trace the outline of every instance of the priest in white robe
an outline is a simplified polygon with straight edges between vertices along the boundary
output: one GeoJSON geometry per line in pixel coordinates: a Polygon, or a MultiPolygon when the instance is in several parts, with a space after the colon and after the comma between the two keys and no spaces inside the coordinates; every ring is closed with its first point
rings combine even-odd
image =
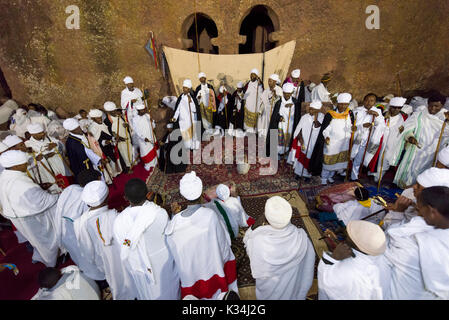
{"type": "Polygon", "coordinates": [[[27,132],[27,127],[31,122],[31,121],[27,115],[27,113],[24,109],[20,108],[18,108],[15,112],[15,113],[11,118],[10,130],[14,130],[15,134],[21,138],[25,138],[25,132],[27,132]]]}
{"type": "Polygon", "coordinates": [[[440,151],[438,155],[436,167],[438,168],[442,168],[449,169],[449,146],[447,146],[440,151]]]}
{"type": "Polygon", "coordinates": [[[89,261],[104,272],[106,280],[109,285],[114,300],[134,300],[136,291],[133,281],[125,270],[120,257],[121,244],[117,240],[113,238],[113,228],[115,220],[118,214],[117,210],[109,210],[107,205],[109,193],[108,186],[102,181],[93,181],[86,185],[83,190],[81,198],[87,205],[90,208],[75,220],[74,229],[82,254],[83,258],[89,261]]]}
{"type": "Polygon", "coordinates": [[[318,100],[322,102],[323,103],[328,103],[332,102],[330,97],[330,93],[327,89],[327,85],[330,80],[330,76],[326,75],[321,79],[321,80],[320,84],[314,87],[311,93],[311,99],[312,101],[316,101],[318,100]]]}
{"type": "Polygon", "coordinates": [[[216,97],[214,87],[210,84],[206,82],[207,80],[205,72],[199,72],[198,78],[200,82],[199,86],[195,89],[195,98],[197,99],[202,118],[202,123],[205,130],[213,129],[213,124],[214,114],[217,110],[216,105],[216,97]]]}
{"type": "Polygon", "coordinates": [[[51,194],[36,184],[28,177],[26,173],[28,162],[28,157],[24,152],[16,150],[11,150],[3,153],[0,157],[0,163],[5,169],[0,176],[0,202],[3,208],[3,216],[10,219],[19,232],[27,239],[34,248],[33,261],[38,261],[43,263],[49,267],[55,266],[59,249],[54,217],[58,195],[51,194]]]}
{"type": "Polygon", "coordinates": [[[257,133],[258,112],[258,108],[261,104],[263,91],[263,85],[261,80],[259,76],[259,71],[256,69],[251,70],[250,79],[245,86],[243,91],[244,91],[245,108],[244,113],[244,129],[246,132],[257,133]]]}
{"type": "Polygon", "coordinates": [[[139,179],[132,179],[125,185],[125,197],[131,205],[118,215],[114,223],[114,237],[121,246],[120,257],[126,271],[134,281],[137,300],[179,300],[181,295],[180,290],[180,282],[174,259],[168,248],[164,231],[169,220],[168,213],[162,208],[146,199],[148,190],[145,182],[139,179]]]}
{"type": "Polygon", "coordinates": [[[134,104],[139,103],[143,103],[143,95],[142,91],[138,88],[134,86],[134,81],[131,77],[127,76],[123,80],[126,86],[126,88],[122,90],[121,95],[121,109],[125,111],[125,115],[127,122],[131,123],[132,119],[137,113],[134,107],[134,104]]]}
{"type": "Polygon", "coordinates": [[[269,77],[268,82],[269,88],[265,89],[262,94],[261,103],[259,109],[258,125],[257,126],[259,135],[266,137],[268,133],[268,130],[272,113],[276,102],[282,98],[283,94],[282,88],[276,84],[280,82],[279,76],[277,74],[273,74],[269,77]]]}
{"type": "Polygon", "coordinates": [[[183,176],[180,182],[180,194],[190,202],[186,209],[176,214],[168,224],[165,231],[169,248],[174,257],[181,282],[181,297],[192,295],[199,299],[216,299],[222,292],[233,291],[238,292],[237,283],[236,260],[231,248],[231,239],[222,221],[213,210],[200,205],[200,198],[202,194],[202,182],[195,172],[191,172],[183,176]]]}
{"type": "Polygon", "coordinates": [[[378,225],[365,221],[351,221],[347,226],[346,230],[348,235],[345,243],[340,243],[332,254],[325,252],[318,266],[318,278],[319,300],[383,300],[383,285],[380,268],[376,265],[380,255],[384,253],[386,248],[386,238],[384,233],[378,225]]]}
{"type": "Polygon", "coordinates": [[[290,222],[292,215],[292,206],[284,199],[276,195],[267,201],[265,207],[265,218],[268,223],[253,229],[248,229],[243,240],[250,262],[252,275],[256,280],[256,296],[258,300],[305,300],[312,285],[315,260],[315,253],[312,243],[303,229],[295,226],[290,222]]]}
{"type": "Polygon", "coordinates": [[[367,167],[373,158],[379,148],[381,140],[385,130],[386,126],[384,118],[382,114],[382,110],[374,106],[376,102],[376,96],[372,94],[367,94],[364,99],[364,105],[354,109],[355,123],[357,130],[355,133],[354,138],[351,155],[351,158],[353,162],[351,174],[351,180],[358,180],[361,165],[367,167]]]}
{"type": "Polygon", "coordinates": [[[294,132],[292,146],[287,162],[293,166],[295,175],[301,178],[311,178],[312,176],[308,171],[310,159],[312,155],[321,127],[321,125],[324,119],[324,115],[321,111],[322,107],[321,101],[313,101],[310,105],[306,114],[302,116],[294,132]]]}
{"type": "MultiPolygon", "coordinates": [[[[428,106],[418,112],[414,112],[410,118],[405,122],[401,140],[401,145],[397,146],[397,154],[401,155],[405,147],[406,151],[400,164],[394,179],[394,183],[400,187],[405,188],[414,184],[417,176],[425,170],[433,166],[434,156],[438,152],[437,147],[441,133],[440,149],[446,147],[449,142],[449,126],[443,124],[449,120],[449,112],[443,108],[444,98],[437,96],[429,98],[428,106]]],[[[399,161],[399,155],[395,158],[399,161]]]]}

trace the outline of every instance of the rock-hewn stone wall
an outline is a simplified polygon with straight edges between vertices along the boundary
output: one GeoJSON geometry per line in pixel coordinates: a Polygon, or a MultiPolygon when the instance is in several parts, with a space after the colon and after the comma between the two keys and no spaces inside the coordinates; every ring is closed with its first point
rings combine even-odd
{"type": "MultiPolygon", "coordinates": [[[[132,75],[137,85],[150,88],[152,102],[167,91],[167,85],[144,48],[152,29],[158,43],[182,49],[182,30],[185,19],[194,12],[194,0],[158,0],[0,0],[0,66],[15,98],[25,103],[33,101],[54,108],[60,106],[70,110],[100,106],[107,100],[119,101],[125,75],[132,75]],[[80,7],[81,21],[79,30],[68,30],[64,24],[68,16],[64,10],[69,4],[80,7]]],[[[334,76],[330,91],[350,91],[358,98],[371,90],[379,94],[395,93],[396,89],[396,74],[400,73],[403,91],[435,88],[449,96],[449,2],[437,0],[378,1],[356,0],[232,0],[222,1],[196,0],[196,10],[212,18],[217,26],[219,36],[211,41],[218,46],[221,54],[238,54],[240,24],[254,5],[267,5],[278,18],[279,29],[271,36],[281,44],[296,38],[297,44],[291,68],[301,68],[303,78],[317,82],[323,73],[334,70],[334,76]],[[366,6],[376,3],[380,9],[380,30],[369,30],[365,28],[366,6]]]]}

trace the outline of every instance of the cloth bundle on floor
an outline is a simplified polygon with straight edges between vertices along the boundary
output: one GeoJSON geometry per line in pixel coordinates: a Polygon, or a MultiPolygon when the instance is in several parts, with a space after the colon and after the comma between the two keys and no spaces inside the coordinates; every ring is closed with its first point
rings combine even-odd
{"type": "Polygon", "coordinates": [[[329,212],[333,212],[333,206],[338,203],[346,202],[351,200],[355,200],[354,190],[358,187],[363,187],[362,185],[356,182],[350,182],[331,186],[320,191],[320,192],[316,198],[317,203],[316,208],[321,211],[329,212]]]}

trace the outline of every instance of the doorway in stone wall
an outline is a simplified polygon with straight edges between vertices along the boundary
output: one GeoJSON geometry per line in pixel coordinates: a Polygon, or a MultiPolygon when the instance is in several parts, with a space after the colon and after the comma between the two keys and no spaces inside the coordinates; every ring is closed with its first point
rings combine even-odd
{"type": "Polygon", "coordinates": [[[12,94],[2,71],[0,67],[0,97],[5,96],[9,97],[7,98],[12,98],[12,94]]]}
{"type": "Polygon", "coordinates": [[[218,46],[213,46],[211,40],[214,38],[218,37],[218,31],[217,27],[215,23],[210,17],[203,13],[197,12],[196,15],[196,25],[195,22],[195,14],[191,14],[191,15],[187,17],[183,24],[182,31],[184,39],[187,39],[188,41],[184,49],[189,51],[212,54],[218,54],[219,50],[218,46]]]}
{"type": "Polygon", "coordinates": [[[239,54],[254,53],[261,53],[272,49],[276,47],[276,42],[271,40],[270,34],[279,29],[279,21],[277,16],[271,8],[263,5],[257,5],[251,9],[242,21],[239,34],[245,36],[246,36],[246,42],[242,44],[239,44],[239,54]]]}

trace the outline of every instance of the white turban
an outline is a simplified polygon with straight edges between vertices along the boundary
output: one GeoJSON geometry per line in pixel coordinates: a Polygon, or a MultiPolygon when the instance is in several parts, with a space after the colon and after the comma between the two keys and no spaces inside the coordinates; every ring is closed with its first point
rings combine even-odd
{"type": "Polygon", "coordinates": [[[380,255],[384,253],[386,249],[386,237],[384,231],[377,225],[371,222],[366,221],[362,220],[353,220],[348,223],[346,229],[348,234],[350,238],[354,243],[362,252],[372,256],[376,256],[380,255]]]}
{"type": "Polygon", "coordinates": [[[300,69],[296,69],[292,71],[291,76],[294,78],[299,78],[300,76],[300,69]]]}
{"type": "Polygon", "coordinates": [[[197,199],[201,196],[203,187],[202,180],[196,175],[195,171],[192,171],[192,172],[185,174],[180,181],[180,192],[183,197],[190,201],[196,200],[197,199]]]}
{"type": "Polygon", "coordinates": [[[104,181],[93,181],[89,183],[84,187],[81,197],[82,201],[88,205],[88,206],[93,207],[97,206],[103,203],[107,197],[109,193],[109,191],[108,187],[104,181]]]}
{"type": "Polygon", "coordinates": [[[405,98],[399,97],[395,97],[391,99],[390,100],[389,105],[395,107],[403,107],[406,102],[407,99],[405,98]]]}
{"type": "Polygon", "coordinates": [[[322,102],[319,100],[315,100],[317,101],[314,101],[310,103],[310,107],[313,109],[321,109],[322,107],[322,102]]]}
{"type": "Polygon", "coordinates": [[[259,72],[258,69],[255,68],[251,70],[251,74],[257,74],[255,75],[259,76],[259,72]]]}
{"type": "Polygon", "coordinates": [[[385,96],[383,100],[386,101],[386,100],[390,100],[394,98],[394,95],[393,94],[389,94],[385,96]]]}
{"type": "Polygon", "coordinates": [[[145,109],[145,105],[142,103],[138,103],[133,106],[138,110],[143,110],[145,109]]]}
{"type": "Polygon", "coordinates": [[[216,189],[216,193],[219,199],[220,199],[223,201],[227,200],[230,196],[230,191],[229,187],[223,184],[219,184],[216,189]]]}
{"type": "Polygon", "coordinates": [[[5,152],[0,155],[0,164],[5,168],[9,168],[14,166],[23,164],[28,162],[28,158],[26,153],[18,150],[10,150],[5,152]]]}
{"type": "Polygon", "coordinates": [[[200,72],[198,75],[198,77],[199,79],[203,77],[206,78],[206,74],[204,72],[200,72]]]}
{"type": "Polygon", "coordinates": [[[283,90],[283,92],[288,93],[293,93],[294,89],[294,85],[291,83],[285,83],[282,88],[283,90]]]}
{"type": "Polygon", "coordinates": [[[105,102],[103,107],[105,111],[111,112],[112,111],[116,110],[117,108],[115,103],[110,101],[106,101],[108,102],[105,102]]]}
{"type": "Polygon", "coordinates": [[[2,153],[8,149],[10,148],[5,144],[1,142],[0,143],[0,153],[2,153]]]}
{"type": "Polygon", "coordinates": [[[290,222],[292,215],[292,208],[288,201],[283,198],[278,196],[274,196],[267,200],[265,207],[265,217],[272,227],[278,229],[282,229],[287,226],[290,222]]]}
{"type": "Polygon", "coordinates": [[[411,115],[413,112],[413,107],[409,105],[405,104],[401,109],[402,112],[408,115],[411,115]]]}
{"type": "Polygon", "coordinates": [[[36,134],[44,132],[44,128],[43,128],[42,124],[38,123],[32,123],[27,126],[27,131],[31,134],[36,134]]]}
{"type": "Polygon", "coordinates": [[[221,93],[225,92],[223,91],[226,90],[226,87],[224,86],[220,86],[219,91],[221,93]]]}
{"type": "Polygon", "coordinates": [[[190,79],[186,79],[185,81],[184,79],[183,86],[183,87],[192,88],[192,83],[190,79]]]}
{"type": "Polygon", "coordinates": [[[10,148],[15,146],[23,142],[23,140],[17,136],[15,135],[8,135],[3,141],[4,144],[10,148]]]}
{"type": "Polygon", "coordinates": [[[337,100],[338,103],[350,103],[352,99],[352,98],[351,94],[347,93],[342,93],[338,95],[337,100]]]}
{"type": "Polygon", "coordinates": [[[310,88],[308,89],[312,89],[316,87],[316,84],[312,82],[308,87],[310,88]]]}
{"type": "Polygon", "coordinates": [[[273,80],[277,83],[281,82],[280,81],[279,75],[275,74],[272,74],[269,78],[273,80]]]}
{"type": "Polygon", "coordinates": [[[426,170],[417,177],[417,181],[422,187],[427,188],[437,186],[449,187],[449,169],[442,169],[434,167],[433,167],[426,170]]]}
{"type": "Polygon", "coordinates": [[[413,108],[414,109],[415,109],[421,106],[427,106],[428,104],[428,99],[418,96],[416,96],[411,99],[410,104],[413,108]]]}
{"type": "Polygon", "coordinates": [[[240,89],[244,87],[243,81],[242,83],[241,81],[237,83],[237,88],[241,88],[240,89]]]}
{"type": "Polygon", "coordinates": [[[444,166],[449,167],[449,146],[447,146],[439,152],[438,157],[438,161],[444,165],[444,166]]]}
{"type": "Polygon", "coordinates": [[[67,118],[69,119],[64,120],[63,125],[64,129],[66,129],[68,131],[72,131],[79,127],[79,123],[77,119],[71,118],[67,118]]]}
{"type": "Polygon", "coordinates": [[[97,109],[91,109],[89,113],[89,116],[92,118],[97,118],[102,117],[103,113],[101,110],[97,109]]]}
{"type": "Polygon", "coordinates": [[[129,84],[134,83],[133,79],[131,77],[127,76],[128,77],[125,77],[123,81],[124,81],[125,84],[129,84]]]}

